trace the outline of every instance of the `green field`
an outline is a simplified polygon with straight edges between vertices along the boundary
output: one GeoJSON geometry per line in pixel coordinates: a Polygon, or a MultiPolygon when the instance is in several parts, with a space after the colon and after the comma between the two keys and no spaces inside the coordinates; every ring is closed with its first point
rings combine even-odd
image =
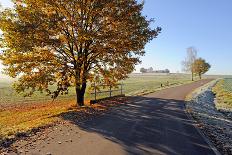
{"type": "Polygon", "coordinates": [[[221,80],[220,80],[213,89],[214,93],[216,94],[217,102],[216,107],[221,110],[230,111],[232,111],[232,78],[226,78],[221,80]]]}
{"type": "MultiPolygon", "coordinates": [[[[123,93],[127,95],[139,95],[155,91],[159,89],[160,89],[162,83],[164,89],[166,87],[169,87],[165,85],[174,86],[186,83],[191,82],[190,79],[189,75],[179,74],[160,75],[154,74],[131,74],[127,80],[123,81],[122,81],[124,85],[123,88],[123,93]]],[[[12,81],[10,82],[5,79],[0,81],[0,104],[3,105],[26,103],[35,102],[41,103],[42,102],[52,101],[50,97],[51,96],[46,96],[46,94],[38,93],[40,92],[35,93],[32,97],[23,97],[23,95],[17,94],[11,86],[12,85],[12,81]]],[[[73,88],[71,88],[68,95],[59,96],[57,100],[61,100],[74,99],[75,97],[75,92],[73,88]]],[[[86,99],[88,100],[93,99],[94,95],[90,95],[90,91],[87,91],[86,95],[86,99]]],[[[108,95],[108,92],[107,94],[102,94],[97,96],[99,99],[108,95]]],[[[121,92],[115,92],[117,93],[113,93],[113,95],[116,95],[121,92]]]]}
{"type": "Polygon", "coordinates": [[[189,75],[179,74],[160,75],[148,74],[134,74],[129,76],[131,77],[129,78],[123,82],[125,85],[124,90],[125,88],[125,94],[130,95],[138,95],[140,94],[152,92],[156,90],[161,88],[161,84],[165,87],[175,86],[178,85],[191,82],[189,75]]]}
{"type": "Polygon", "coordinates": [[[226,78],[225,80],[224,78],[224,82],[223,86],[226,91],[232,92],[232,78],[226,78]]]}

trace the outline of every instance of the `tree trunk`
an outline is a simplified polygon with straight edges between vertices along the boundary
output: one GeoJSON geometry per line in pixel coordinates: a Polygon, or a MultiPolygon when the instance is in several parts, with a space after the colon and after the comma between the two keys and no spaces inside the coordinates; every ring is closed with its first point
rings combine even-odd
{"type": "Polygon", "coordinates": [[[86,87],[86,83],[83,83],[81,87],[80,88],[80,84],[79,87],[77,84],[76,89],[76,101],[78,106],[84,106],[84,98],[86,87]]]}
{"type": "Polygon", "coordinates": [[[192,81],[194,81],[194,75],[192,71],[192,81]]]}
{"type": "Polygon", "coordinates": [[[201,74],[199,74],[199,78],[202,79],[201,74]]]}

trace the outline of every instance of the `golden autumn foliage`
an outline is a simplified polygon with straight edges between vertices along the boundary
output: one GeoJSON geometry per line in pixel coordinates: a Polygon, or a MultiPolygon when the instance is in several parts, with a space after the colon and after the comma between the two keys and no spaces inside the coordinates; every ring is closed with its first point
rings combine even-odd
{"type": "Polygon", "coordinates": [[[118,81],[126,78],[128,73],[131,73],[134,69],[134,65],[140,62],[139,57],[144,55],[144,48],[145,44],[157,36],[160,32],[162,28],[151,29],[149,26],[153,20],[148,20],[142,14],[143,4],[140,4],[135,0],[43,0],[14,0],[15,5],[13,9],[9,9],[5,10],[0,13],[0,28],[3,32],[1,39],[1,48],[5,50],[0,54],[0,58],[6,67],[5,73],[13,77],[18,77],[19,79],[15,86],[17,91],[30,95],[35,91],[45,91],[55,98],[62,93],[68,93],[68,88],[72,86],[76,87],[77,103],[81,106],[84,102],[84,96],[87,82],[99,82],[113,85],[118,81]],[[51,85],[57,85],[57,90],[52,90],[49,89],[51,85]]]}
{"type": "Polygon", "coordinates": [[[201,80],[202,75],[204,74],[210,69],[211,65],[204,60],[205,59],[199,58],[197,59],[196,59],[192,65],[193,73],[197,74],[201,80]]]}

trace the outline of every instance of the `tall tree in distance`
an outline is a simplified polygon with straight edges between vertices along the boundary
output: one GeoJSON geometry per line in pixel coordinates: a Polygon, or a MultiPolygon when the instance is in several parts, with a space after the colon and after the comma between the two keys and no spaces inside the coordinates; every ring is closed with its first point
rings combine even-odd
{"type": "Polygon", "coordinates": [[[201,58],[199,58],[195,60],[192,66],[193,66],[193,70],[194,74],[197,74],[201,80],[203,74],[205,74],[211,67],[212,66],[203,59],[201,58]]]}
{"type": "Polygon", "coordinates": [[[152,73],[153,72],[153,68],[151,67],[150,67],[147,69],[149,73],[152,73]]]}
{"type": "Polygon", "coordinates": [[[146,69],[142,67],[141,69],[140,67],[140,72],[143,73],[147,73],[147,69],[146,69]]]}
{"type": "Polygon", "coordinates": [[[69,87],[74,86],[76,90],[76,94],[77,104],[81,107],[84,103],[84,97],[87,85],[87,82],[100,82],[113,85],[118,81],[126,78],[128,74],[134,70],[135,65],[140,62],[140,56],[144,55],[144,48],[145,44],[157,36],[160,32],[161,28],[150,29],[150,24],[153,20],[148,20],[142,15],[143,3],[139,3],[135,0],[14,0],[15,6],[12,10],[8,9],[0,13],[0,28],[3,32],[1,45],[4,50],[0,55],[0,58],[6,67],[5,73],[13,77],[18,77],[19,79],[15,86],[17,92],[23,92],[27,95],[31,95],[35,91],[45,91],[55,99],[59,94],[68,93],[69,87]],[[57,90],[50,90],[50,85],[57,85],[57,90]]]}
{"type": "Polygon", "coordinates": [[[196,48],[192,47],[188,47],[190,48],[187,48],[187,56],[183,62],[182,60],[182,68],[184,72],[191,72],[191,76],[193,82],[194,81],[194,77],[193,66],[194,61],[197,59],[197,52],[196,48]]]}

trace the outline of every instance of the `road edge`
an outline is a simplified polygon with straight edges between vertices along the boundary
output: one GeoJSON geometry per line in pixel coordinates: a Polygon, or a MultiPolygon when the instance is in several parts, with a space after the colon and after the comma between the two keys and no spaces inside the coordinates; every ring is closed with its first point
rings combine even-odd
{"type": "MultiPolygon", "coordinates": [[[[192,116],[191,113],[189,113],[186,107],[186,105],[188,101],[188,99],[186,98],[185,100],[184,111],[189,120],[193,121],[194,122],[193,125],[196,130],[201,136],[207,144],[208,144],[215,154],[216,155],[222,155],[214,145],[209,139],[210,138],[206,135],[196,126],[197,122],[192,116]]],[[[209,83],[211,82],[209,82],[207,83],[202,86],[198,88],[197,88],[191,92],[185,97],[188,97],[190,95],[196,90],[198,89],[202,89],[200,88],[208,84],[209,83]]]]}
{"type": "Polygon", "coordinates": [[[185,106],[185,111],[184,109],[186,116],[187,114],[188,119],[193,121],[195,123],[193,125],[199,134],[200,134],[207,144],[208,144],[215,154],[216,155],[222,155],[213,144],[209,139],[208,136],[203,133],[196,125],[197,121],[193,118],[189,112],[188,113],[185,106]]]}

